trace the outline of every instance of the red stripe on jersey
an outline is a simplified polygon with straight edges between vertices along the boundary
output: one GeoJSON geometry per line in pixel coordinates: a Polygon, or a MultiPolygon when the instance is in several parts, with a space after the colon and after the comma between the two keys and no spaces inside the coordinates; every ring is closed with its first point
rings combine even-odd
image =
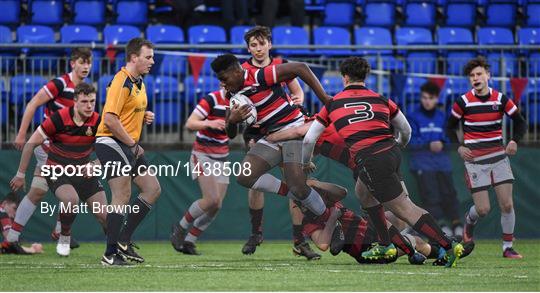
{"type": "Polygon", "coordinates": [[[67,73],[63,75],[55,78],[49,81],[45,86],[47,92],[52,95],[52,99],[46,104],[45,112],[45,116],[49,117],[55,112],[63,108],[68,108],[74,106],[74,91],[75,85],[71,78],[71,73],[67,73]]]}
{"type": "Polygon", "coordinates": [[[333,124],[326,128],[319,138],[316,144],[315,148],[315,152],[338,162],[346,166],[352,170],[356,169],[356,164],[354,160],[354,156],[350,152],[343,139],[337,132],[333,124]]]}
{"type": "Polygon", "coordinates": [[[485,132],[465,132],[464,134],[464,138],[465,140],[478,139],[495,138],[502,137],[502,130],[495,130],[497,131],[485,132]]]}
{"type": "Polygon", "coordinates": [[[494,147],[485,148],[477,149],[473,149],[471,150],[473,157],[479,157],[487,155],[492,153],[499,152],[504,150],[504,147],[502,146],[496,146],[494,147]]]}
{"type": "MultiPolygon", "coordinates": [[[[196,139],[193,145],[193,150],[197,152],[204,153],[210,155],[214,154],[223,157],[227,156],[229,152],[229,147],[228,143],[229,139],[225,131],[223,131],[212,129],[201,129],[196,134],[196,139]]],[[[229,105],[229,100],[225,97],[225,93],[222,89],[211,93],[201,99],[194,111],[196,112],[204,118],[208,120],[225,120],[226,109],[229,105]]]]}

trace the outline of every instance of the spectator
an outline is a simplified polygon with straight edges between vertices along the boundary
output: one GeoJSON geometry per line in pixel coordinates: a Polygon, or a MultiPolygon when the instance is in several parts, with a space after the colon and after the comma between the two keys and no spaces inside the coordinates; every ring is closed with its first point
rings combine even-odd
{"type": "Polygon", "coordinates": [[[462,235],[463,227],[459,217],[459,205],[456,191],[453,184],[450,158],[445,149],[445,143],[449,142],[445,134],[445,126],[446,118],[444,113],[436,108],[440,89],[435,83],[427,82],[421,86],[421,102],[418,108],[414,111],[408,117],[412,130],[412,135],[409,147],[412,151],[410,163],[410,169],[417,181],[420,195],[425,209],[429,211],[439,222],[444,232],[449,235],[462,235]],[[452,230],[445,223],[445,217],[451,224],[452,230]]]}

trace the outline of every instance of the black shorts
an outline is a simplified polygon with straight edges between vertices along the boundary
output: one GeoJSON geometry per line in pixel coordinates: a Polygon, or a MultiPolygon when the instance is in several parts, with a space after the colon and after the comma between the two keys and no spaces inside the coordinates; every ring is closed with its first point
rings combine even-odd
{"type": "Polygon", "coordinates": [[[144,155],[140,156],[137,159],[128,146],[120,141],[113,137],[97,137],[95,145],[95,151],[101,165],[101,169],[107,180],[122,176],[126,176],[121,170],[127,165],[132,166],[129,173],[131,177],[135,177],[146,170],[148,163],[144,155]]]}
{"type": "Polygon", "coordinates": [[[373,155],[367,156],[357,161],[357,174],[362,182],[366,185],[368,189],[377,200],[382,203],[387,202],[396,198],[403,192],[403,187],[401,183],[400,162],[401,164],[401,152],[398,146],[393,146],[392,148],[373,155]]]}
{"type": "Polygon", "coordinates": [[[97,177],[93,177],[87,178],[80,176],[68,176],[64,175],[53,181],[50,177],[46,177],[46,180],[51,191],[55,194],[58,188],[63,185],[72,185],[76,191],[81,202],[85,202],[92,196],[101,191],[104,191],[103,187],[101,183],[97,177]]]}

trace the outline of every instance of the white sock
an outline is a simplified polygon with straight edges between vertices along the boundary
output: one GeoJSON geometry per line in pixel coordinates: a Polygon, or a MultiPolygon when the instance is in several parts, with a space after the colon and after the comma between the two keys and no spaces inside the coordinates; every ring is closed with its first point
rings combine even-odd
{"type": "Polygon", "coordinates": [[[266,173],[264,174],[258,178],[251,188],[259,191],[266,192],[274,193],[278,194],[279,191],[282,184],[282,181],[270,174],[266,173]]]}
{"type": "Polygon", "coordinates": [[[61,224],[60,220],[57,220],[55,228],[55,232],[58,233],[62,232],[61,231],[61,224]]]}
{"type": "Polygon", "coordinates": [[[317,216],[321,215],[325,212],[326,208],[326,207],[320,195],[312,188],[311,187],[311,191],[307,198],[303,200],[301,200],[302,205],[307,208],[313,213],[317,216]]]}
{"type": "Polygon", "coordinates": [[[513,235],[515,224],[515,214],[513,208],[510,213],[505,213],[501,212],[501,224],[503,235],[503,251],[507,248],[512,247],[513,243],[514,242],[510,239],[513,239],[513,235]]]}
{"type": "Polygon", "coordinates": [[[188,234],[186,236],[185,241],[191,242],[194,243],[198,238],[201,234],[203,232],[208,228],[215,218],[216,216],[211,217],[206,213],[203,214],[203,215],[197,218],[194,222],[193,226],[190,230],[188,234]]]}
{"type": "Polygon", "coordinates": [[[180,221],[180,226],[185,230],[189,229],[195,220],[205,213],[204,210],[201,209],[199,205],[199,200],[196,201],[192,203],[192,204],[186,213],[182,218],[180,221]]]}
{"type": "Polygon", "coordinates": [[[468,217],[467,215],[466,220],[467,224],[476,224],[476,223],[479,218],[479,216],[476,210],[475,205],[473,205],[469,210],[468,217]]]}
{"type": "MultiPolygon", "coordinates": [[[[29,200],[26,195],[21,201],[17,209],[14,221],[18,224],[24,227],[27,223],[33,214],[37,206],[29,200]]],[[[19,241],[20,231],[15,231],[12,227],[8,232],[6,239],[9,242],[14,242],[19,241]]]]}

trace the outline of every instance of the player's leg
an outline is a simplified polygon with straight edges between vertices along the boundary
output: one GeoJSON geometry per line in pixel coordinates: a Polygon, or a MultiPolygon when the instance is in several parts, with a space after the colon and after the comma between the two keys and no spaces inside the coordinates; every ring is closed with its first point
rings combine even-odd
{"type": "Polygon", "coordinates": [[[441,226],[443,232],[448,235],[452,235],[452,231],[447,225],[444,221],[444,213],[442,205],[442,195],[440,191],[441,189],[437,177],[437,171],[423,171],[416,175],[418,181],[419,193],[422,200],[422,207],[430,213],[438,222],[441,226]]]}
{"type": "Polygon", "coordinates": [[[503,235],[502,234],[503,242],[503,257],[510,258],[523,258],[518,252],[513,249],[513,235],[515,224],[515,215],[513,205],[512,190],[513,188],[512,183],[505,183],[494,186],[495,191],[497,196],[498,203],[501,211],[501,224],[503,235]]]}
{"type": "Polygon", "coordinates": [[[56,249],[57,253],[61,256],[69,256],[70,252],[70,248],[71,228],[76,216],[76,214],[73,209],[79,202],[78,194],[76,190],[73,185],[69,184],[62,184],[57,187],[53,187],[55,196],[57,197],[60,202],[61,206],[65,209],[59,213],[61,225],[61,230],[56,249]]]}
{"type": "Polygon", "coordinates": [[[118,260],[117,256],[118,255],[118,240],[124,221],[124,214],[113,212],[119,210],[123,207],[128,204],[131,196],[131,178],[128,176],[121,176],[107,180],[111,191],[111,200],[110,205],[113,211],[107,214],[107,245],[104,257],[112,264],[112,260],[118,260]]]}
{"type": "Polygon", "coordinates": [[[107,215],[106,211],[103,207],[107,205],[107,200],[105,192],[101,190],[88,197],[85,201],[87,203],[88,207],[92,212],[99,224],[101,225],[105,235],[107,234],[107,215]],[[94,206],[98,207],[100,208],[94,208],[94,206]]]}
{"type": "Polygon", "coordinates": [[[249,166],[243,171],[250,171],[248,172],[242,172],[237,178],[237,182],[244,187],[263,192],[279,193],[281,187],[281,181],[272,175],[267,173],[270,170],[281,162],[281,152],[277,146],[276,147],[258,142],[254,146],[250,148],[242,163],[242,166],[249,166]]]}
{"type": "Polygon", "coordinates": [[[377,199],[373,197],[367,185],[362,181],[369,182],[371,178],[366,169],[364,172],[360,172],[360,177],[356,180],[355,192],[363,208],[368,214],[373,225],[377,233],[379,243],[381,246],[388,247],[391,243],[391,242],[386,223],[385,211],[383,206],[377,199]]]}
{"type": "Polygon", "coordinates": [[[479,218],[486,216],[490,210],[490,206],[488,188],[492,185],[491,173],[492,165],[487,164],[483,165],[465,162],[465,177],[466,183],[471,192],[474,205],[469,208],[465,215],[465,224],[463,234],[463,242],[468,242],[473,240],[473,234],[475,225],[479,218]]]}
{"type": "Polygon", "coordinates": [[[300,208],[295,204],[293,200],[289,199],[289,209],[291,216],[292,225],[293,231],[293,254],[306,257],[309,260],[317,260],[321,258],[321,255],[313,251],[306,240],[303,231],[304,229],[303,224],[303,220],[304,216],[300,208]]]}
{"type": "Polygon", "coordinates": [[[251,230],[251,234],[248,240],[242,248],[242,254],[252,254],[256,251],[256,247],[260,245],[263,241],[263,234],[262,232],[263,222],[264,194],[265,193],[252,189],[248,189],[248,203],[250,216],[251,230]]]}
{"type": "Polygon", "coordinates": [[[196,218],[188,232],[183,243],[182,252],[185,254],[196,255],[200,254],[196,250],[195,243],[202,233],[208,228],[215,218],[221,207],[223,199],[225,196],[228,185],[228,177],[221,178],[218,176],[199,176],[198,180],[202,193],[203,197],[201,200],[201,206],[204,211],[203,214],[196,218]]]}

